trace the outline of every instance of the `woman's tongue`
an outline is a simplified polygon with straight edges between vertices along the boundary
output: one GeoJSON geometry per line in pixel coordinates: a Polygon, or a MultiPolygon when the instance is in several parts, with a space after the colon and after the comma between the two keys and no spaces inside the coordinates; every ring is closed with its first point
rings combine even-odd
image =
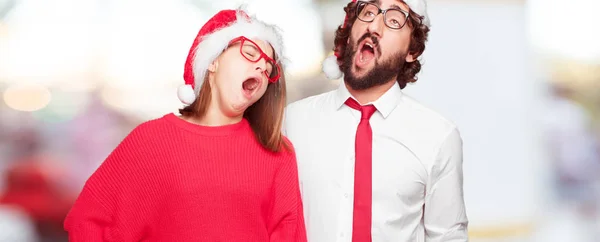
{"type": "Polygon", "coordinates": [[[254,91],[258,86],[259,82],[253,79],[249,79],[249,80],[244,81],[242,85],[243,85],[243,90],[246,97],[251,97],[254,91]]]}
{"type": "Polygon", "coordinates": [[[357,66],[359,67],[363,67],[365,66],[373,60],[375,56],[372,48],[365,46],[363,46],[357,56],[356,63],[357,66]]]}

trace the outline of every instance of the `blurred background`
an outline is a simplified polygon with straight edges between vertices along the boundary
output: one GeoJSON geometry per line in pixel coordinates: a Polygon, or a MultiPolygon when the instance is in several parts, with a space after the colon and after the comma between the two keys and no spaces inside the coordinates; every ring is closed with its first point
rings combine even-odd
{"type": "MultiPolygon", "coordinates": [[[[0,242],[25,242],[67,241],[61,223],[85,181],[118,143],[137,125],[146,120],[160,117],[181,107],[175,89],[182,84],[183,65],[189,47],[201,25],[219,10],[247,3],[247,8],[265,21],[278,24],[283,29],[288,59],[287,65],[289,102],[336,88],[340,80],[328,81],[320,71],[321,61],[331,53],[334,29],[344,20],[343,7],[349,0],[220,0],[0,0],[0,242]]],[[[600,241],[600,48],[600,0],[479,0],[429,0],[428,4],[432,27],[418,82],[405,88],[406,92],[456,122],[464,139],[464,184],[471,242],[555,242],[579,242],[600,241]]]]}

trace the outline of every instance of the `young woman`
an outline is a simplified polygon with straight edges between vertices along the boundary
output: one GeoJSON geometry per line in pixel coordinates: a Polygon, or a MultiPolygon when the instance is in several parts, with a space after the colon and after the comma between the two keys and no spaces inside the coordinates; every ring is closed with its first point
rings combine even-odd
{"type": "Polygon", "coordinates": [[[281,38],[274,26],[267,25],[239,10],[225,10],[218,13],[202,27],[191,48],[185,66],[184,77],[186,84],[177,91],[180,100],[189,105],[180,110],[181,116],[171,114],[139,125],[120,144],[89,179],[65,221],[65,227],[72,242],[115,241],[283,241],[287,242],[306,241],[302,206],[297,175],[297,166],[293,147],[280,133],[285,102],[285,84],[279,60],[282,56],[281,38]]]}

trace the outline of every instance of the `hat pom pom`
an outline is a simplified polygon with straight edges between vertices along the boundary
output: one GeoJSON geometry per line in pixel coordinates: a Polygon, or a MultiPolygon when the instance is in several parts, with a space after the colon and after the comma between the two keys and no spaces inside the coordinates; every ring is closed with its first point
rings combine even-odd
{"type": "Polygon", "coordinates": [[[329,80],[330,79],[337,79],[341,78],[343,73],[342,73],[340,69],[337,61],[337,57],[335,55],[331,55],[324,60],[322,65],[323,71],[329,80]]]}
{"type": "Polygon", "coordinates": [[[179,100],[183,103],[189,105],[191,104],[195,101],[196,97],[196,96],[193,89],[191,85],[183,85],[178,88],[177,93],[179,100]]]}

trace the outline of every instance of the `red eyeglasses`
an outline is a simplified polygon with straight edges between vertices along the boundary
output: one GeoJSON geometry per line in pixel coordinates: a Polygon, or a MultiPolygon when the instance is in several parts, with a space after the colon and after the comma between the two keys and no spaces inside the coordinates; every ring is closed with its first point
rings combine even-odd
{"type": "Polygon", "coordinates": [[[280,77],[281,72],[280,67],[275,60],[271,58],[261,50],[261,49],[256,43],[249,39],[243,36],[240,36],[230,41],[229,46],[238,41],[241,41],[240,46],[240,51],[241,55],[245,57],[249,61],[253,62],[257,62],[261,59],[264,58],[266,62],[266,69],[264,72],[267,77],[271,83],[277,82],[280,77]]]}

